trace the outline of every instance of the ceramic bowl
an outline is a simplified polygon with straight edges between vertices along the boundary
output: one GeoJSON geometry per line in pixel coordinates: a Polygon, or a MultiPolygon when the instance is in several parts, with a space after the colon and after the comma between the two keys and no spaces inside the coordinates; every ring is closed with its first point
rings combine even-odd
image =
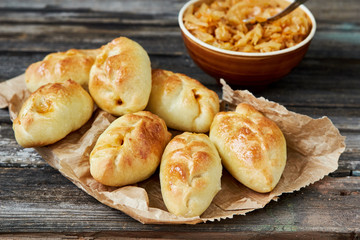
{"type": "Polygon", "coordinates": [[[185,27],[183,21],[183,15],[186,9],[191,5],[202,0],[191,0],[184,5],[181,9],[178,16],[178,20],[184,42],[190,56],[197,65],[204,71],[218,80],[222,77],[228,83],[233,85],[248,86],[265,86],[287,75],[294,67],[298,65],[305,55],[316,30],[316,22],[314,17],[310,11],[303,5],[299,6],[308,16],[312,23],[312,28],[308,36],[300,43],[292,47],[277,51],[264,53],[250,53],[225,50],[218,48],[203,42],[191,34],[185,27]]]}

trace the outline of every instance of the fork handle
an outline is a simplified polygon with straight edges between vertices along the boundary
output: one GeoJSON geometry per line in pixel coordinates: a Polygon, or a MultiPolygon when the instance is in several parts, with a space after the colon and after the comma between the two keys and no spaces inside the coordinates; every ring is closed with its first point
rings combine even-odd
{"type": "Polygon", "coordinates": [[[286,15],[295,9],[299,6],[307,1],[308,0],[296,0],[289,5],[289,6],[279,13],[278,14],[271,17],[267,19],[267,22],[272,21],[274,21],[286,15]]]}

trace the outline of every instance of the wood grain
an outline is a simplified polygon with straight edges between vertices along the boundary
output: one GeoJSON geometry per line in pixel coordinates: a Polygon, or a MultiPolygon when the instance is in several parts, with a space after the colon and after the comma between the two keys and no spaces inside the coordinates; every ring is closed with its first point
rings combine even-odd
{"type": "MultiPolygon", "coordinates": [[[[360,21],[359,14],[360,2],[356,0],[318,0],[305,3],[317,20],[317,32],[303,61],[287,76],[263,90],[254,93],[257,97],[261,96],[284,105],[290,110],[317,118],[327,115],[346,138],[347,148],[340,158],[338,170],[322,180],[295,193],[282,195],[277,202],[272,202],[263,209],[222,221],[191,226],[177,225],[143,225],[124,214],[101,204],[78,188],[47,164],[34,149],[23,149],[15,141],[7,109],[0,109],[0,238],[123,238],[177,238],[222,239],[226,238],[249,239],[287,239],[291,238],[310,239],[360,239],[360,82],[360,21]]],[[[72,48],[96,48],[121,35],[126,36],[140,43],[149,54],[153,68],[162,68],[186,74],[197,79],[221,95],[221,88],[214,79],[203,73],[189,57],[183,44],[177,22],[177,12],[187,0],[109,0],[105,1],[91,0],[74,1],[42,0],[33,1],[21,0],[1,0],[0,8],[0,82],[22,74],[30,64],[40,60],[50,52],[63,51],[72,48]]]]}
{"type": "MultiPolygon", "coordinates": [[[[57,232],[82,232],[90,229],[94,232],[101,231],[137,231],[166,230],[160,225],[142,225],[129,217],[98,202],[75,186],[54,169],[46,167],[44,168],[1,168],[0,173],[2,206],[0,232],[4,229],[11,229],[11,232],[31,232],[35,231],[42,232],[53,230],[57,232]]],[[[225,220],[218,222],[188,226],[167,226],[167,231],[214,232],[218,231],[227,232],[253,231],[257,232],[280,231],[289,232],[298,231],[305,232],[309,231],[334,232],[357,232],[360,210],[357,206],[360,192],[360,177],[333,178],[327,177],[325,179],[294,193],[281,196],[278,202],[272,202],[263,209],[252,212],[245,216],[236,216],[232,219],[225,220]],[[316,211],[316,216],[312,213],[316,211]]]]}
{"type": "MultiPolygon", "coordinates": [[[[330,107],[334,109],[339,108],[356,108],[360,107],[360,95],[358,94],[360,87],[357,86],[353,76],[360,76],[360,69],[357,62],[350,64],[339,65],[334,61],[325,60],[321,61],[313,61],[312,59],[306,58],[291,74],[285,77],[278,82],[270,85],[265,91],[255,92],[256,97],[263,96],[269,100],[277,102],[286,106],[313,107],[329,108],[330,107]],[[324,78],[324,76],[331,76],[331,78],[324,78]],[[305,76],[304,71],[307,73],[305,76]]],[[[183,73],[197,79],[221,95],[221,89],[215,80],[209,76],[204,74],[192,61],[188,56],[167,56],[150,54],[153,68],[161,68],[183,73]]],[[[27,66],[33,62],[41,60],[46,54],[25,54],[21,55],[5,54],[0,57],[0,61],[4,63],[0,67],[0,79],[3,81],[21,74],[26,70],[27,66]]]]}

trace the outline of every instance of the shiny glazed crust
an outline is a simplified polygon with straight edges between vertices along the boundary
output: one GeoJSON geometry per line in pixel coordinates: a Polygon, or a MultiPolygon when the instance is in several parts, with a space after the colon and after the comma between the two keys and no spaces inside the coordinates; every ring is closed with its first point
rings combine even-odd
{"type": "Polygon", "coordinates": [[[216,146],[222,159],[224,167],[241,183],[255,191],[264,193],[269,192],[274,189],[280,179],[286,163],[286,141],[281,131],[275,123],[264,116],[249,104],[242,103],[238,105],[235,112],[221,112],[216,115],[210,129],[210,139],[216,146]]]}
{"type": "Polygon", "coordinates": [[[182,131],[197,132],[208,132],[213,118],[219,111],[219,99],[216,93],[202,85],[200,82],[183,74],[158,69],[152,71],[152,89],[147,109],[164,119],[169,128],[171,128],[182,131]]]}
{"type": "Polygon", "coordinates": [[[31,94],[29,98],[24,103],[17,118],[13,121],[13,127],[16,139],[19,144],[24,147],[35,147],[42,146],[54,143],[65,137],[69,133],[78,129],[88,121],[92,114],[93,110],[93,101],[89,94],[77,83],[71,80],[68,80],[63,83],[50,83],[43,86],[31,94]]]}
{"type": "Polygon", "coordinates": [[[109,126],[100,136],[90,155],[90,171],[95,180],[105,185],[112,186],[122,186],[135,183],[146,179],[152,175],[158,166],[164,149],[170,139],[171,135],[168,131],[164,121],[157,116],[147,111],[142,111],[132,114],[127,114],[115,120],[109,126]]]}
{"type": "Polygon", "coordinates": [[[215,147],[206,134],[198,134],[186,132],[173,138],[167,146],[162,157],[160,169],[160,180],[162,196],[168,211],[178,216],[189,217],[199,216],[208,208],[216,194],[221,188],[221,181],[222,169],[221,160],[215,147]]]}
{"type": "Polygon", "coordinates": [[[118,116],[143,110],[147,105],[151,89],[151,71],[150,60],[145,50],[137,43],[125,37],[120,37],[101,47],[100,51],[90,72],[89,89],[91,95],[98,106],[102,109],[114,115],[118,116]]]}
{"type": "Polygon", "coordinates": [[[31,64],[27,69],[25,73],[25,79],[26,85],[29,91],[33,92],[42,86],[48,83],[60,83],[70,79],[80,84],[84,89],[88,89],[89,76],[90,70],[95,60],[98,50],[83,50],[71,49],[65,52],[52,53],[48,55],[41,61],[31,64]]]}

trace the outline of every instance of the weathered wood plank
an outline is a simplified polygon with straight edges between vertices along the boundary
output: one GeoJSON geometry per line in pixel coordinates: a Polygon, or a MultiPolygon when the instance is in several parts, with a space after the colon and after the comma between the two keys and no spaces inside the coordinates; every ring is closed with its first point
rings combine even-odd
{"type": "Polygon", "coordinates": [[[298,192],[281,196],[278,202],[272,202],[263,209],[252,212],[245,216],[235,216],[233,220],[229,219],[214,223],[200,224],[193,226],[142,225],[124,214],[101,204],[71,183],[56,171],[50,168],[40,169],[12,169],[0,168],[0,174],[1,192],[0,197],[2,204],[0,211],[0,232],[78,232],[119,231],[140,232],[145,233],[149,231],[164,231],[169,233],[182,232],[216,232],[233,233],[246,231],[262,233],[271,231],[276,232],[293,232],[297,231],[350,233],[358,231],[358,217],[360,213],[359,203],[360,185],[360,177],[331,178],[327,177],[323,180],[303,189],[298,192]]]}
{"type": "Polygon", "coordinates": [[[149,26],[156,26],[160,27],[165,26],[178,26],[176,15],[178,14],[174,12],[168,13],[161,12],[156,15],[148,13],[132,12],[110,12],[83,10],[60,9],[57,11],[40,10],[28,9],[0,9],[1,14],[0,17],[0,22],[8,24],[37,24],[52,25],[56,24],[61,25],[93,25],[97,26],[104,25],[122,25],[125,27],[140,25],[149,26]]]}
{"type": "MultiPolygon", "coordinates": [[[[82,8],[62,8],[59,6],[52,8],[22,8],[0,7],[0,22],[10,24],[39,24],[52,25],[56,24],[75,25],[86,25],[90,24],[101,25],[107,25],[111,24],[116,25],[145,25],[170,26],[177,26],[177,15],[181,5],[174,7],[169,11],[156,5],[151,3],[151,9],[147,8],[146,11],[140,11],[126,7],[114,9],[109,8],[105,11],[82,8]]],[[[330,15],[323,11],[323,6],[312,6],[313,13],[317,21],[317,29],[321,30],[330,29],[343,31],[347,31],[351,28],[355,30],[359,28],[356,24],[359,23],[357,12],[354,8],[347,10],[340,8],[332,11],[330,15]],[[334,21],[334,14],[339,14],[345,18],[341,23],[334,21]]],[[[144,4],[150,4],[146,0],[144,4]]],[[[347,5],[351,8],[353,6],[347,5]]]]}
{"type": "Polygon", "coordinates": [[[140,231],[136,232],[122,231],[100,231],[98,232],[83,232],[79,233],[69,232],[55,233],[51,232],[43,233],[24,233],[0,234],[0,237],[12,239],[27,239],[31,238],[50,239],[114,239],[112,238],[121,239],[222,239],[235,238],[240,240],[245,239],[301,239],[333,240],[346,239],[359,239],[359,233],[355,232],[321,232],[309,231],[303,232],[299,231],[293,232],[281,231],[277,232],[273,231],[261,232],[250,231],[232,232],[224,232],[220,231],[212,232],[186,232],[182,231],[180,232],[158,231],[140,231]]]}
{"type": "Polygon", "coordinates": [[[138,27],[136,31],[126,27],[100,26],[74,26],[58,25],[52,26],[40,25],[24,25],[20,26],[3,24],[0,27],[1,36],[0,34],[0,51],[4,52],[11,51],[19,52],[23,51],[28,52],[45,52],[64,51],[70,48],[98,48],[115,38],[121,36],[126,36],[138,42],[143,46],[147,46],[146,50],[150,53],[164,54],[168,55],[172,54],[179,55],[179,50],[175,47],[180,46],[184,49],[180,34],[177,27],[172,27],[174,30],[165,29],[165,28],[160,29],[156,27],[138,27]],[[13,41],[6,41],[9,37],[13,41]]]}
{"type": "MultiPolygon", "coordinates": [[[[360,76],[359,60],[345,62],[340,59],[336,60],[332,59],[319,59],[305,58],[298,67],[293,70],[290,74],[279,81],[271,85],[263,91],[255,92],[255,96],[263,96],[268,99],[277,102],[286,106],[303,107],[326,108],[340,109],[345,108],[360,108],[360,87],[357,76],[360,76]]],[[[221,90],[216,81],[211,77],[207,75],[199,68],[194,63],[187,55],[175,55],[171,56],[154,54],[150,54],[153,68],[161,68],[183,73],[188,75],[197,79],[221,95],[221,90]]],[[[0,56],[0,82],[23,73],[31,63],[42,59],[47,53],[34,53],[30,54],[20,53],[7,53],[0,56]]],[[[151,45],[143,44],[146,50],[151,45]]],[[[359,117],[359,113],[354,117],[359,117]]]]}
{"type": "MultiPolygon", "coordinates": [[[[42,10],[47,12],[56,11],[80,11],[84,12],[93,11],[116,12],[135,12],[141,14],[145,14],[152,13],[154,16],[165,13],[167,14],[176,15],[178,11],[186,1],[182,0],[171,0],[167,1],[155,0],[151,1],[143,0],[131,1],[133,0],[121,0],[123,1],[110,0],[105,2],[86,0],[80,2],[76,2],[69,0],[60,1],[52,0],[39,0],[35,1],[17,0],[4,0],[0,2],[0,10],[14,10],[18,9],[29,10],[42,10]]],[[[331,0],[325,1],[309,1],[305,4],[313,13],[318,20],[331,20],[335,19],[339,21],[356,22],[360,21],[358,17],[359,2],[356,0],[347,0],[343,1],[331,0]]]]}
{"type": "MultiPolygon", "coordinates": [[[[255,94],[283,104],[291,110],[314,117],[328,116],[346,137],[347,147],[339,162],[339,168],[332,176],[292,194],[285,194],[276,202],[272,202],[263,209],[229,220],[192,226],[166,226],[142,225],[124,214],[101,204],[79,189],[50,166],[32,149],[24,149],[17,145],[13,135],[7,109],[0,109],[0,237],[19,238],[37,237],[48,238],[140,237],[145,238],[199,238],[204,239],[235,238],[272,238],[287,239],[296,237],[306,239],[356,239],[360,237],[359,219],[360,213],[359,203],[360,189],[360,133],[360,87],[358,80],[360,73],[360,19],[358,14],[359,0],[310,1],[306,3],[317,19],[318,29],[304,60],[291,74],[266,89],[255,94]]],[[[96,48],[121,35],[129,37],[140,43],[149,53],[154,68],[162,68],[184,73],[201,81],[220,95],[221,91],[216,82],[200,70],[188,56],[182,42],[177,22],[177,12],[187,0],[139,0],[77,1],[39,0],[35,1],[19,0],[1,0],[0,8],[0,82],[23,73],[29,64],[42,59],[47,53],[75,48],[96,48]]]]}
{"type": "MultiPolygon", "coordinates": [[[[94,24],[72,25],[61,24],[57,23],[49,25],[39,24],[40,25],[24,24],[5,24],[0,24],[0,51],[44,51],[48,52],[61,51],[71,48],[96,48],[119,36],[126,36],[146,45],[146,41],[150,41],[152,47],[147,49],[152,53],[173,54],[174,52],[177,54],[184,52],[179,28],[176,26],[151,26],[143,25],[132,28],[130,24],[121,25],[108,24],[98,25],[94,24]],[[6,41],[9,37],[13,41],[6,41]],[[178,46],[182,47],[179,52],[178,46]]],[[[358,40],[360,37],[360,29],[353,27],[343,31],[340,23],[334,23],[334,30],[324,29],[326,30],[318,29],[307,54],[308,57],[319,58],[339,58],[344,59],[348,58],[355,59],[359,59],[360,45],[358,40]]]]}
{"type": "Polygon", "coordinates": [[[106,3],[99,1],[94,1],[88,0],[86,1],[76,2],[69,0],[59,1],[55,0],[30,2],[25,0],[13,1],[10,0],[0,1],[0,8],[7,9],[33,9],[44,10],[48,12],[55,11],[90,11],[120,12],[133,12],[141,14],[152,14],[155,16],[160,13],[173,13],[176,9],[176,13],[186,1],[180,0],[167,0],[169,1],[155,0],[150,1],[144,0],[137,1],[129,0],[120,0],[122,1],[112,0],[106,1],[106,3]]]}
{"type": "Polygon", "coordinates": [[[6,123],[11,124],[11,122],[9,112],[7,108],[3,109],[0,109],[0,123],[6,123]]]}
{"type": "MultiPolygon", "coordinates": [[[[184,1],[173,1],[160,4],[150,2],[142,0],[132,4],[127,1],[112,1],[100,5],[91,1],[83,1],[79,4],[68,4],[64,1],[58,2],[38,1],[34,4],[23,1],[6,1],[0,5],[0,23],[0,31],[5,41],[0,41],[0,51],[52,51],[65,50],[69,48],[68,43],[72,43],[72,47],[81,48],[96,47],[120,35],[140,39],[145,37],[156,38],[154,48],[158,47],[156,42],[169,47],[166,53],[171,53],[177,50],[176,44],[181,41],[179,29],[177,25],[177,13],[184,1]],[[7,37],[12,37],[12,42],[6,41],[7,37]],[[167,38],[161,42],[165,35],[167,38]]],[[[332,0],[324,4],[320,0],[306,3],[313,11],[318,23],[318,29],[307,56],[313,57],[334,58],[350,58],[359,59],[360,45],[358,40],[360,36],[359,20],[357,10],[360,2],[354,0],[343,2],[332,0]]],[[[164,52],[161,45],[157,52],[164,52]]]]}
{"type": "MultiPolygon", "coordinates": [[[[4,167],[8,168],[27,167],[41,168],[47,166],[47,165],[40,155],[36,153],[36,151],[32,149],[25,149],[20,146],[16,143],[11,125],[6,123],[0,123],[0,167],[4,167]]],[[[360,170],[360,161],[359,157],[360,151],[360,136],[359,131],[351,132],[353,131],[343,131],[341,132],[346,138],[345,142],[347,146],[345,152],[340,156],[339,163],[339,169],[334,173],[342,175],[345,171],[350,175],[352,171],[360,170]]]]}

